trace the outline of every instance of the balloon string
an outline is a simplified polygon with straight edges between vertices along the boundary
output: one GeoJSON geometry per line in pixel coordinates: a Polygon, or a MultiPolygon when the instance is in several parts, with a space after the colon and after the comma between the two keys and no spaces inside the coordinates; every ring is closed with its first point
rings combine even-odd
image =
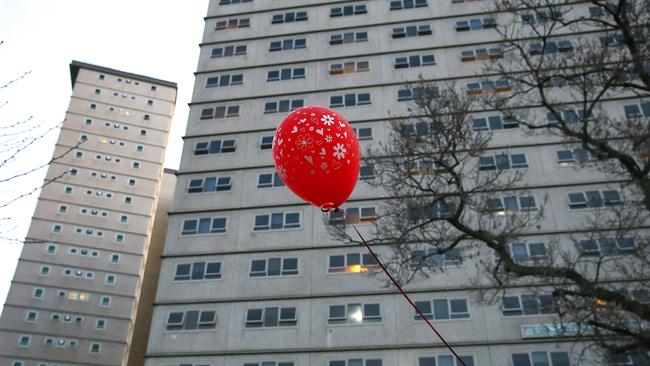
{"type": "Polygon", "coordinates": [[[398,289],[403,296],[408,302],[415,310],[420,317],[425,320],[427,324],[431,329],[444,344],[451,352],[456,358],[461,365],[466,366],[465,362],[461,358],[451,346],[443,337],[430,321],[415,304],[407,294],[382,263],[353,223],[352,226],[361,239],[363,243],[369,252],[374,258],[391,281],[398,289]]]}

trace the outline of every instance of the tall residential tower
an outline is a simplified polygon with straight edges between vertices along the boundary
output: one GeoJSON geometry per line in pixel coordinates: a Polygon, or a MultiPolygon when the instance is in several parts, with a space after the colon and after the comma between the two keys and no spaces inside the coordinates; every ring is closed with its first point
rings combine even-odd
{"type": "MultiPolygon", "coordinates": [[[[328,234],[327,225],[337,221],[293,196],[274,172],[271,150],[274,130],[288,112],[301,106],[320,105],[335,109],[354,126],[363,150],[385,139],[390,129],[390,115],[406,115],[410,94],[403,84],[419,77],[467,85],[468,92],[496,86],[481,82],[481,61],[498,51],[493,19],[485,11],[484,2],[419,0],[325,1],[297,0],[211,0],[208,10],[175,195],[164,252],[147,353],[146,366],[453,366],[459,364],[394,288],[386,287],[383,276],[372,277],[362,273],[377,268],[364,249],[341,244],[328,234]]],[[[481,303],[471,280],[476,277],[475,259],[450,255],[439,259],[446,271],[409,285],[408,290],[469,366],[564,366],[575,365],[574,341],[554,338],[543,326],[553,320],[536,299],[531,303],[526,287],[514,289],[507,302],[481,303]]],[[[566,198],[568,193],[602,187],[602,175],[574,174],[555,154],[564,148],[561,142],[526,139],[522,128],[494,112],[484,112],[481,121],[493,132],[495,148],[513,150],[512,167],[524,169],[537,188],[538,202],[547,194],[549,219],[544,234],[530,236],[531,244],[548,240],[547,233],[559,232],[577,220],[566,198]]],[[[360,181],[346,206],[363,233],[369,235],[368,224],[376,218],[380,193],[363,180],[372,178],[373,170],[362,166],[360,181]]],[[[378,253],[390,256],[390,247],[377,244],[378,253]]],[[[579,4],[572,11],[587,12],[587,4],[579,4]]],[[[615,105],[612,113],[623,113],[620,103],[615,105]]],[[[497,93],[509,87],[496,83],[497,93]]]]}
{"type": "Polygon", "coordinates": [[[173,172],[163,169],[163,160],[176,99],[177,87],[175,83],[74,61],[70,65],[73,94],[54,152],[54,160],[45,176],[48,183],[42,190],[0,320],[0,364],[15,366],[128,365],[142,364],[147,329],[150,319],[156,280],[144,274],[157,272],[171,193],[176,178],[173,172]]]}

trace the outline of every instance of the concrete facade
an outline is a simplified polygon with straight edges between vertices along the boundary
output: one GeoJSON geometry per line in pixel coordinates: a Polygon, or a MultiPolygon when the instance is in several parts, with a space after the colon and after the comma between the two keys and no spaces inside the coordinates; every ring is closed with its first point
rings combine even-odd
{"type": "Polygon", "coordinates": [[[176,99],[176,83],[74,61],[70,65],[72,84],[71,101],[56,145],[53,162],[47,172],[46,181],[51,180],[42,190],[0,320],[0,364],[15,366],[113,365],[142,364],[156,281],[149,278],[157,273],[173,188],[176,178],[173,171],[163,169],[164,154],[176,99]]]}
{"type": "MultiPolygon", "coordinates": [[[[482,62],[461,62],[461,50],[493,46],[497,36],[487,31],[455,32],[456,21],[486,16],[483,2],[293,0],[255,1],[213,0],[209,5],[175,196],[166,241],[147,354],[146,366],[308,366],[398,366],[458,365],[424,322],[414,319],[414,312],[397,292],[384,286],[384,276],[370,277],[349,262],[339,271],[331,265],[336,259],[362,257],[366,250],[342,245],[327,234],[325,216],[316,208],[306,205],[283,186],[262,183],[264,177],[274,172],[269,139],[292,105],[330,105],[330,97],[354,93],[370,93],[370,104],[336,108],[356,129],[371,129],[370,137],[359,142],[363,151],[384,139],[390,128],[387,117],[406,113],[407,104],[396,100],[404,82],[424,74],[426,78],[463,84],[481,79],[482,62]],[[299,214],[300,227],[255,231],[256,216],[279,214],[299,214]],[[366,309],[379,317],[340,325],[332,316],[332,311],[356,309],[355,304],[371,305],[366,309]],[[435,55],[435,65],[398,69],[394,67],[396,56],[435,55]],[[291,68],[304,68],[305,77],[268,82],[268,72],[291,68]],[[255,266],[263,261],[282,266],[273,274],[255,272],[255,266]],[[393,37],[396,28],[407,29],[414,26],[423,33],[412,37],[393,37]],[[351,7],[359,14],[332,17],[333,8],[351,7]],[[333,64],[353,63],[349,72],[332,73],[333,64]],[[234,140],[237,148],[224,151],[215,145],[234,140]],[[331,40],[340,34],[354,41],[331,45],[331,40]],[[279,23],[273,19],[301,18],[306,11],[307,20],[279,23]],[[285,308],[284,324],[272,314],[285,308]],[[256,322],[257,309],[264,309],[262,326],[256,322]],[[391,10],[391,3],[400,3],[405,9],[391,10]]],[[[553,316],[543,314],[507,316],[499,303],[489,304],[477,301],[478,290],[468,285],[477,273],[474,261],[467,259],[428,279],[408,285],[415,301],[430,301],[453,313],[434,322],[469,365],[513,365],[513,353],[545,358],[550,366],[576,365],[575,342],[531,336],[524,330],[554,322],[553,316]]],[[[494,131],[493,149],[525,154],[529,167],[524,177],[540,203],[547,196],[544,230],[530,234],[529,242],[545,241],[551,233],[565,231],[581,220],[585,212],[568,209],[567,193],[609,187],[601,174],[589,171],[571,175],[573,167],[558,163],[556,151],[566,148],[556,140],[540,141],[518,129],[494,131]]],[[[376,207],[379,191],[360,181],[346,207],[376,207]]],[[[622,105],[631,101],[612,101],[608,108],[612,116],[623,116],[622,105]]],[[[389,247],[377,246],[379,254],[391,255],[389,247]]],[[[573,11],[587,11],[587,5],[577,4],[573,11]]],[[[360,230],[368,235],[368,226],[359,225],[360,230]]],[[[524,287],[513,292],[526,294],[524,287]]]]}

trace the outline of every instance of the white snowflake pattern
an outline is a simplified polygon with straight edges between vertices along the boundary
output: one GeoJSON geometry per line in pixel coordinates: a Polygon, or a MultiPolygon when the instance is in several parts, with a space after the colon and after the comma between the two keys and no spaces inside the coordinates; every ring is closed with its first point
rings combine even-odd
{"type": "Polygon", "coordinates": [[[323,170],[328,170],[328,166],[327,162],[324,162],[320,164],[320,168],[323,170]]]}
{"type": "Polygon", "coordinates": [[[337,145],[333,147],[334,151],[333,156],[340,160],[344,158],[347,151],[343,144],[338,143],[337,145]]]}
{"type": "Polygon", "coordinates": [[[333,139],[334,138],[330,135],[328,135],[325,137],[325,141],[328,143],[331,143],[333,139]]]}
{"type": "Polygon", "coordinates": [[[332,116],[328,115],[323,115],[321,119],[321,120],[325,125],[330,126],[334,124],[334,119],[332,116]]]}
{"type": "Polygon", "coordinates": [[[277,168],[278,175],[284,180],[288,177],[287,172],[285,167],[281,165],[280,164],[277,168]]]}

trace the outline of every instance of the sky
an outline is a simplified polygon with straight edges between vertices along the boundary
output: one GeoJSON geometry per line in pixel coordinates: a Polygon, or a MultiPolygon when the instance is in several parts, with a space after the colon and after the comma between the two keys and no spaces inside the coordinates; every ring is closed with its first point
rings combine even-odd
{"type": "MultiPolygon", "coordinates": [[[[185,130],[194,79],[204,24],[203,19],[207,12],[208,0],[1,0],[0,5],[0,79],[0,86],[28,72],[28,75],[0,91],[0,128],[32,116],[32,123],[43,131],[62,122],[70,100],[71,92],[69,65],[72,60],[80,61],[170,81],[178,83],[178,95],[165,162],[167,168],[178,168],[182,146],[181,137],[185,130]]],[[[0,210],[0,302],[4,304],[22,245],[19,241],[24,239],[36,204],[38,194],[32,194],[0,210]]],[[[12,164],[0,166],[0,180],[48,162],[59,132],[55,130],[21,153],[12,164]]],[[[0,202],[42,185],[46,170],[41,169],[23,178],[0,186],[0,202]]]]}

